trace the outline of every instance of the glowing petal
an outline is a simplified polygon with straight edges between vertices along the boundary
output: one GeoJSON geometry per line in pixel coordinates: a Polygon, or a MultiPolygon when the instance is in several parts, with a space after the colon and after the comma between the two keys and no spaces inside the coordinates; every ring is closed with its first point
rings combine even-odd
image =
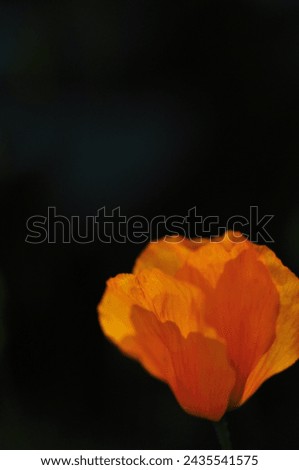
{"type": "Polygon", "coordinates": [[[161,323],[153,313],[137,308],[132,312],[132,320],[135,326],[136,334],[123,340],[122,347],[129,355],[137,358],[149,372],[168,383],[179,403],[188,413],[218,421],[226,411],[230,394],[235,382],[235,374],[227,359],[225,346],[216,340],[205,337],[199,333],[190,333],[185,339],[176,324],[172,322],[161,323]]]}
{"type": "Polygon", "coordinates": [[[217,331],[221,337],[226,339],[228,354],[237,373],[236,385],[231,398],[231,406],[236,406],[241,396],[247,379],[251,371],[265,352],[269,349],[275,338],[275,326],[277,318],[279,305],[279,299],[277,290],[266,267],[258,259],[255,248],[250,248],[240,253],[237,257],[227,262],[223,272],[214,290],[208,298],[206,306],[206,319],[217,331]]]}
{"type": "Polygon", "coordinates": [[[133,274],[137,274],[144,269],[151,268],[156,268],[170,275],[174,274],[185,262],[191,250],[197,249],[197,244],[187,240],[182,237],[165,237],[164,239],[148,244],[137,259],[133,270],[133,274]]]}
{"type": "MultiPolygon", "coordinates": [[[[158,319],[163,322],[169,321],[174,321],[178,326],[183,336],[187,336],[191,332],[204,328],[202,314],[203,308],[204,296],[200,290],[181,281],[176,280],[157,269],[145,269],[137,275],[119,275],[115,278],[109,280],[107,284],[107,289],[99,307],[100,317],[100,321],[104,331],[110,338],[116,342],[126,336],[134,333],[134,328],[130,318],[132,307],[137,306],[155,313],[158,319]]],[[[207,331],[207,335],[211,335],[211,331],[207,331]]]]}
{"type": "Polygon", "coordinates": [[[299,359],[299,280],[289,269],[285,267],[272,251],[265,247],[256,247],[260,257],[260,259],[267,268],[278,291],[280,304],[279,313],[276,324],[276,337],[270,349],[266,352],[252,371],[247,381],[241,403],[244,403],[257,389],[265,380],[287,368],[299,359]]]}

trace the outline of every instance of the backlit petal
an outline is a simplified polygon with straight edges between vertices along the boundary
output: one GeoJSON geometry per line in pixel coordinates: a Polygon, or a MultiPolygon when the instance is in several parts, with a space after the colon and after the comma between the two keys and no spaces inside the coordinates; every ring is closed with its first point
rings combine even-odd
{"type": "Polygon", "coordinates": [[[276,324],[276,337],[270,349],[266,352],[252,371],[248,379],[241,402],[242,403],[248,399],[266,379],[290,366],[299,359],[299,280],[289,269],[285,267],[272,251],[265,247],[255,247],[260,255],[260,259],[267,268],[278,291],[280,304],[279,313],[276,324]]]}
{"type": "Polygon", "coordinates": [[[135,327],[136,334],[123,340],[122,347],[128,354],[138,359],[149,372],[168,383],[179,403],[188,413],[218,421],[226,411],[230,393],[235,383],[235,374],[227,359],[225,346],[216,340],[204,337],[201,333],[190,333],[187,337],[183,337],[177,325],[172,322],[161,323],[153,313],[137,308],[132,311],[132,321],[135,327]]]}
{"type": "Polygon", "coordinates": [[[258,255],[254,247],[249,247],[233,259],[227,262],[215,288],[207,299],[206,308],[206,319],[226,341],[227,345],[228,355],[237,373],[236,385],[231,398],[231,406],[235,406],[242,394],[247,379],[250,373],[264,353],[268,350],[275,338],[275,326],[278,314],[279,299],[277,290],[266,267],[258,259],[258,255]]]}
{"type": "Polygon", "coordinates": [[[198,248],[197,244],[178,236],[179,237],[171,237],[169,236],[155,242],[149,243],[139,256],[136,261],[133,271],[134,274],[138,274],[141,270],[148,268],[156,268],[168,274],[173,275],[185,262],[190,252],[191,251],[198,248]]]}
{"type": "Polygon", "coordinates": [[[222,237],[213,238],[211,242],[203,244],[204,245],[199,244],[199,249],[189,254],[184,263],[178,269],[175,274],[176,277],[192,283],[202,288],[215,288],[218,281],[223,272],[227,262],[237,257],[242,252],[250,247],[250,242],[240,235],[238,236],[234,235],[230,232],[228,232],[222,237]]]}
{"type": "MultiPolygon", "coordinates": [[[[139,306],[154,313],[160,321],[165,322],[169,320],[175,322],[178,326],[183,336],[187,336],[190,332],[202,330],[204,327],[202,314],[203,310],[204,294],[195,287],[173,278],[157,269],[144,269],[137,275],[119,275],[108,281],[105,294],[99,306],[100,317],[100,321],[104,331],[110,338],[116,342],[128,335],[133,334],[134,330],[130,317],[132,306],[139,306]]],[[[211,336],[211,331],[207,331],[207,335],[211,336]]]]}

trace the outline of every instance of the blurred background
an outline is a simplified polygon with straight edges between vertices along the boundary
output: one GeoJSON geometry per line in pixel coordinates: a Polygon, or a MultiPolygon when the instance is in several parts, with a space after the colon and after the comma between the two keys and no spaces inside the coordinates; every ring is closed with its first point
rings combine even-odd
{"type": "MultiPolygon", "coordinates": [[[[29,245],[25,243],[27,218],[35,214],[46,216],[48,206],[55,206],[61,215],[93,216],[100,207],[120,207],[123,214],[147,216],[185,214],[190,207],[197,206],[199,215],[219,215],[223,221],[236,214],[248,217],[250,205],[258,205],[261,214],[275,214],[267,229],[276,243],[270,246],[297,275],[299,271],[298,153],[299,149],[299,3],[294,0],[189,0],[185,2],[126,1],[106,0],[22,2],[11,0],[0,5],[0,354],[0,448],[5,449],[168,449],[214,449],[218,444],[211,423],[187,415],[180,409],[167,386],[150,377],[137,363],[124,357],[103,336],[97,322],[96,306],[103,292],[106,279],[120,272],[129,272],[142,246],[130,243],[52,244],[29,245]]],[[[246,405],[228,415],[235,449],[299,448],[298,364],[266,382],[246,405]]]]}

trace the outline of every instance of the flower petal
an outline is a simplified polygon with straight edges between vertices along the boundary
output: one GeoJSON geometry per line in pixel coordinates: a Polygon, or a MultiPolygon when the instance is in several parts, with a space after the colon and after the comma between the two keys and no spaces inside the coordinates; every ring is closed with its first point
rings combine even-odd
{"type": "Polygon", "coordinates": [[[199,333],[190,333],[187,337],[183,336],[175,323],[167,321],[163,323],[151,312],[145,311],[136,306],[132,313],[132,320],[137,334],[124,339],[121,346],[129,355],[135,357],[152,374],[168,383],[181,406],[190,414],[218,421],[226,411],[230,394],[235,382],[235,373],[227,359],[225,346],[216,340],[205,337],[199,333]]]}
{"type": "MultiPolygon", "coordinates": [[[[160,321],[165,322],[170,320],[175,322],[178,326],[183,336],[187,336],[192,331],[204,330],[205,326],[203,322],[203,310],[204,294],[197,288],[169,276],[157,269],[144,269],[137,275],[129,275],[123,274],[109,280],[107,284],[107,288],[99,307],[100,321],[104,331],[111,339],[117,342],[125,336],[135,333],[130,317],[132,308],[136,305],[154,313],[160,321]]],[[[206,335],[213,336],[211,329],[207,329],[206,335]]]]}
{"type": "Polygon", "coordinates": [[[228,355],[237,373],[236,385],[231,398],[231,407],[236,406],[241,398],[246,381],[250,373],[265,352],[269,349],[275,338],[275,327],[279,306],[279,299],[277,290],[272,280],[268,270],[258,258],[258,254],[253,245],[242,252],[235,258],[227,262],[215,288],[207,299],[206,310],[206,320],[217,330],[218,334],[226,340],[228,355]]]}
{"type": "Polygon", "coordinates": [[[287,368],[299,359],[299,279],[287,268],[281,262],[271,250],[264,246],[256,247],[259,254],[261,262],[266,266],[270,273],[279,294],[279,300],[280,306],[276,326],[276,338],[268,351],[263,356],[252,371],[247,381],[245,389],[240,404],[244,403],[257,389],[265,380],[287,368]]]}
{"type": "Polygon", "coordinates": [[[239,252],[248,247],[249,242],[241,233],[229,231],[220,237],[206,238],[196,238],[189,240],[181,236],[167,236],[155,242],[149,243],[142,252],[137,259],[133,271],[136,274],[146,268],[156,268],[170,275],[175,275],[179,272],[178,277],[189,282],[189,271],[192,277],[192,269],[200,270],[204,269],[206,276],[211,282],[215,284],[223,268],[226,261],[238,255],[239,252]]]}
{"type": "Polygon", "coordinates": [[[138,257],[134,266],[133,273],[138,274],[141,270],[149,268],[156,268],[168,274],[173,275],[184,263],[190,252],[198,248],[197,244],[180,236],[169,236],[154,242],[148,244],[138,257]]]}
{"type": "Polygon", "coordinates": [[[132,287],[134,284],[134,275],[130,274],[120,274],[115,277],[108,280],[104,294],[98,306],[98,313],[99,321],[103,331],[111,340],[117,344],[124,337],[131,334],[134,334],[134,327],[131,321],[131,310],[132,306],[136,301],[132,295],[132,287]]]}
{"type": "Polygon", "coordinates": [[[215,288],[218,281],[223,272],[227,262],[237,257],[242,252],[250,248],[252,244],[239,234],[239,235],[228,232],[224,236],[215,238],[213,238],[211,242],[200,245],[200,248],[189,254],[184,263],[177,271],[175,275],[178,278],[187,281],[204,289],[215,288]]]}

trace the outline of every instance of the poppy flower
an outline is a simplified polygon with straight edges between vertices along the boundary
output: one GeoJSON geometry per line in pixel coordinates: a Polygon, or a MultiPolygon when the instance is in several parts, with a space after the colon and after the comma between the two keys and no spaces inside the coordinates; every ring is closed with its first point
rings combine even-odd
{"type": "Polygon", "coordinates": [[[137,259],[132,274],[120,274],[108,280],[106,289],[98,308],[100,323],[105,334],[125,354],[139,361],[149,373],[168,384],[182,408],[190,414],[216,421],[220,420],[226,411],[240,406],[256,391],[265,380],[292,365],[299,357],[299,280],[276,256],[268,247],[254,244],[238,233],[228,232],[221,238],[187,240],[180,237],[169,237],[148,245],[137,259]]]}

